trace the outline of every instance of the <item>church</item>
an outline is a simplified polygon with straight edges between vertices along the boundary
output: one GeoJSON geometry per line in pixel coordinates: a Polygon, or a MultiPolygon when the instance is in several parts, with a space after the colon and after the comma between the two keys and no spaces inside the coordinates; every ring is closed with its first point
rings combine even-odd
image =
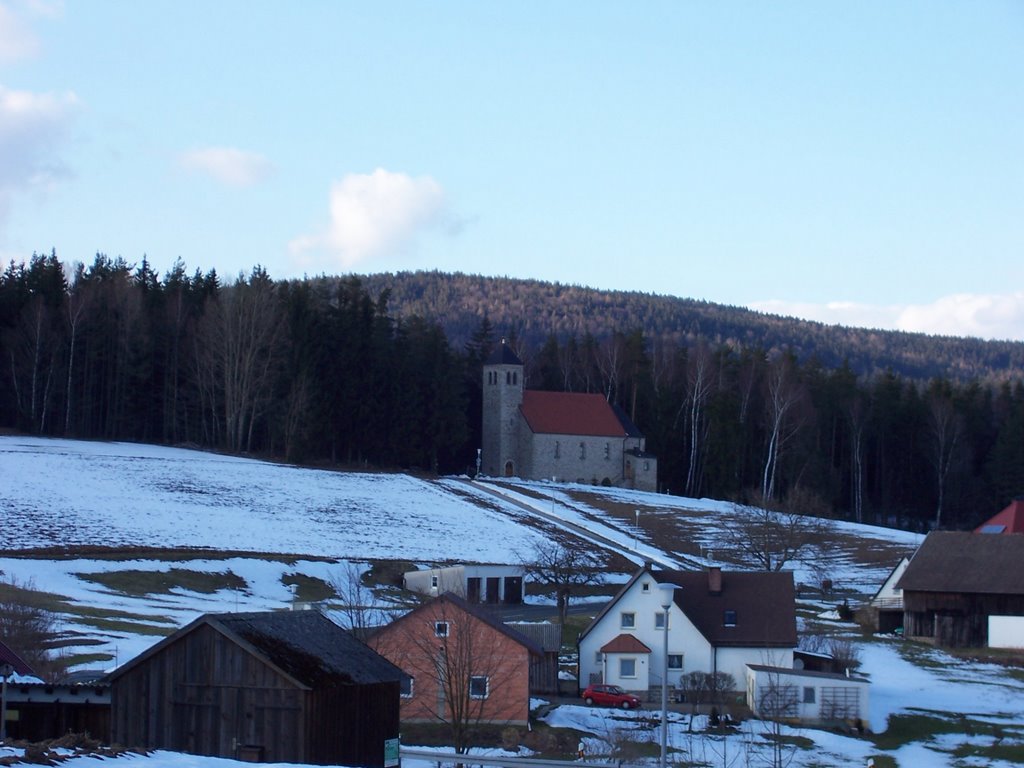
{"type": "Polygon", "coordinates": [[[622,409],[610,403],[600,394],[547,392],[524,389],[523,363],[504,342],[485,362],[483,368],[482,438],[480,471],[484,475],[598,484],[657,492],[657,459],[645,451],[645,438],[622,409]]]}

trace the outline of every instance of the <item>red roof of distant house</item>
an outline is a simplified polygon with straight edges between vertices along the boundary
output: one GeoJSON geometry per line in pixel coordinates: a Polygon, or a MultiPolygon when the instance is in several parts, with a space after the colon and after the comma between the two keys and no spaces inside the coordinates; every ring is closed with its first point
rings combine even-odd
{"type": "Polygon", "coordinates": [[[1005,508],[980,526],[975,529],[974,533],[1024,533],[1024,499],[1016,499],[1005,508]]]}
{"type": "Polygon", "coordinates": [[[592,436],[627,437],[629,433],[612,407],[601,394],[550,392],[528,390],[523,392],[523,399],[520,409],[532,432],[536,434],[558,434],[592,436]]]}
{"type": "Polygon", "coordinates": [[[624,634],[620,634],[600,649],[601,653],[651,653],[651,649],[633,635],[624,634]]]}
{"type": "Polygon", "coordinates": [[[0,640],[0,665],[8,665],[12,668],[13,672],[19,675],[32,675],[34,673],[30,666],[16,653],[11,648],[0,640]]]}

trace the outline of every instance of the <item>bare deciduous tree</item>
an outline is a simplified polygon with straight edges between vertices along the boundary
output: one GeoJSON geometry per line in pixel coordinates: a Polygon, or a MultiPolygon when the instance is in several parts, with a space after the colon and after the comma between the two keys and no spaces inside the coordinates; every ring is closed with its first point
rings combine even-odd
{"type": "Polygon", "coordinates": [[[800,424],[795,416],[798,405],[802,402],[804,394],[796,379],[795,361],[789,356],[783,356],[771,364],[768,373],[766,399],[765,404],[766,410],[768,442],[766,449],[761,491],[763,499],[770,500],[775,497],[776,480],[779,461],[788,442],[798,431],[800,424]]]}
{"type": "Polygon", "coordinates": [[[522,660],[508,653],[506,645],[500,642],[498,623],[479,618],[471,605],[448,593],[399,618],[373,636],[369,642],[375,649],[411,677],[403,717],[411,720],[432,719],[448,725],[452,746],[458,754],[465,754],[472,744],[473,732],[482,722],[501,724],[514,719],[507,700],[498,694],[520,684],[524,699],[528,694],[522,660]]]}
{"type": "Polygon", "coordinates": [[[364,579],[364,573],[358,563],[348,561],[340,572],[332,574],[328,581],[337,596],[338,606],[342,626],[350,630],[361,639],[365,639],[370,628],[380,626],[384,621],[384,611],[379,608],[373,591],[364,579]]]}
{"type": "Polygon", "coordinates": [[[0,582],[0,638],[13,650],[41,677],[49,679],[59,676],[63,666],[52,658],[51,650],[58,635],[57,617],[43,605],[42,596],[38,593],[32,580],[22,582],[12,577],[0,582]]]}
{"type": "Polygon", "coordinates": [[[931,461],[936,473],[937,489],[937,496],[935,520],[935,529],[941,526],[947,478],[957,455],[958,446],[963,428],[962,419],[956,411],[951,397],[934,389],[930,394],[928,403],[929,409],[929,425],[931,429],[932,444],[931,461]]]}
{"type": "Polygon", "coordinates": [[[555,591],[560,624],[565,624],[570,600],[574,593],[584,586],[600,583],[600,562],[595,555],[579,546],[564,544],[554,541],[546,541],[536,546],[532,552],[521,560],[527,575],[537,583],[551,587],[555,591]]]}
{"type": "Polygon", "coordinates": [[[730,546],[743,555],[754,566],[769,571],[778,571],[794,560],[808,557],[825,539],[831,527],[829,521],[823,517],[826,512],[823,502],[811,492],[795,486],[781,504],[770,502],[754,493],[750,505],[736,505],[736,523],[726,529],[726,538],[730,546]]]}

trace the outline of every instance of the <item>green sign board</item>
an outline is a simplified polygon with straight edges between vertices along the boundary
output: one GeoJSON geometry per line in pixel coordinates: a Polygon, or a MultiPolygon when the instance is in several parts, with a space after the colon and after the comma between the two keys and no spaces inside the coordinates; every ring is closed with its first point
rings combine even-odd
{"type": "Polygon", "coordinates": [[[400,765],[399,748],[399,738],[385,740],[384,747],[384,764],[385,768],[393,768],[400,765]]]}

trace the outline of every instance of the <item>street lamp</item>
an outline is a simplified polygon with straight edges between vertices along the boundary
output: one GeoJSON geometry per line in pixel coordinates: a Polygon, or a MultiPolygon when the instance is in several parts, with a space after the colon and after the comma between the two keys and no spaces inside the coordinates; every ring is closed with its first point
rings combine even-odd
{"type": "Polygon", "coordinates": [[[668,654],[669,614],[672,603],[676,584],[658,583],[658,587],[661,597],[661,606],[664,612],[662,672],[661,723],[660,768],[666,768],[667,750],[667,739],[668,725],[667,721],[668,699],[667,677],[668,673],[668,654]]]}
{"type": "Polygon", "coordinates": [[[637,552],[638,548],[639,518],[640,510],[635,508],[635,519],[634,542],[634,550],[637,552]]]}

